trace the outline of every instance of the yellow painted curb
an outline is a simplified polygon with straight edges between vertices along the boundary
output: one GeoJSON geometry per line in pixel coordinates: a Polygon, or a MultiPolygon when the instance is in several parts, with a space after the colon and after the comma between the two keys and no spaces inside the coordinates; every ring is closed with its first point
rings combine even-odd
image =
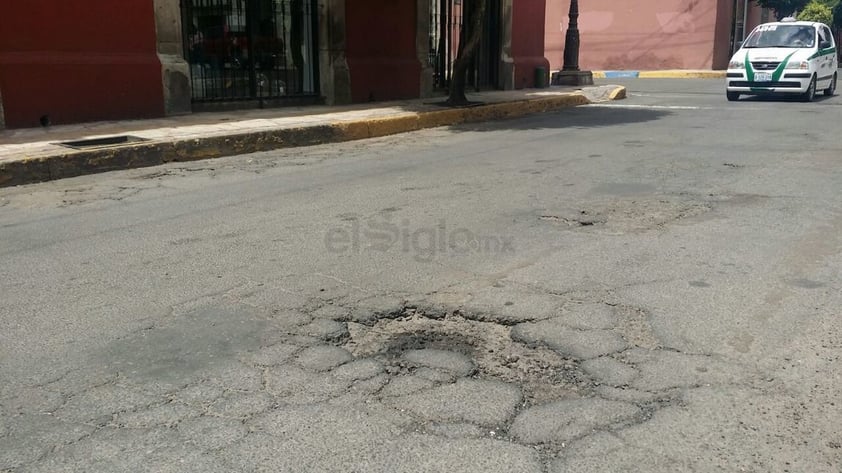
{"type": "Polygon", "coordinates": [[[613,90],[609,95],[609,100],[621,100],[627,98],[627,91],[625,87],[619,86],[613,90]]]}
{"type": "MultiPolygon", "coordinates": [[[[572,93],[564,95],[551,97],[543,97],[516,101],[484,104],[475,107],[453,108],[434,110],[392,117],[333,123],[330,127],[334,131],[335,141],[347,141],[384,136],[444,126],[450,126],[474,122],[491,121],[514,118],[587,104],[591,102],[581,93],[572,93]]],[[[626,93],[622,87],[612,92],[612,96],[626,93]]]]}
{"type": "Polygon", "coordinates": [[[465,115],[464,109],[445,109],[434,111],[419,113],[419,129],[430,128],[453,125],[463,123],[465,115]]]}
{"type": "MultiPolygon", "coordinates": [[[[23,160],[0,164],[0,187],[38,182],[119,169],[127,169],[157,165],[175,161],[189,161],[265,151],[283,148],[350,141],[396,134],[437,127],[515,118],[589,104],[590,100],[584,94],[576,92],[562,95],[547,95],[507,102],[487,103],[472,107],[432,109],[421,112],[406,112],[395,116],[336,122],[330,124],[237,133],[225,136],[212,136],[146,144],[110,149],[58,154],[32,160],[23,160]]],[[[625,89],[621,87],[611,92],[612,100],[625,95],[625,89]]]]}
{"type": "Polygon", "coordinates": [[[630,79],[637,78],[654,78],[675,79],[679,78],[686,79],[696,78],[707,79],[721,79],[726,77],[726,71],[694,70],[655,70],[645,71],[620,70],[616,71],[593,71],[593,78],[598,79],[615,78],[614,74],[617,74],[616,78],[630,79]]]}
{"type": "Polygon", "coordinates": [[[377,119],[368,120],[369,137],[378,137],[419,130],[418,116],[417,114],[406,115],[377,119]]]}
{"type": "Polygon", "coordinates": [[[693,71],[671,70],[666,70],[662,71],[640,71],[638,78],[689,78],[712,79],[723,79],[727,76],[725,71],[693,71]]]}
{"type": "Polygon", "coordinates": [[[336,131],[337,136],[343,141],[352,141],[370,138],[369,125],[367,122],[355,121],[349,122],[342,122],[331,125],[336,131]]]}

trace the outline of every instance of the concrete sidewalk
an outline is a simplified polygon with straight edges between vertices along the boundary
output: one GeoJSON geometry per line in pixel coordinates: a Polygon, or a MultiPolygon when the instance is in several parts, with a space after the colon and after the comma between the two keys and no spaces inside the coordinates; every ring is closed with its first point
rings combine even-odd
{"type": "Polygon", "coordinates": [[[197,114],[159,119],[93,123],[57,126],[39,129],[8,130],[0,132],[0,187],[26,184],[106,171],[152,166],[175,161],[189,161],[284,148],[363,139],[447,125],[512,118],[585,104],[625,98],[625,89],[620,86],[598,86],[581,89],[560,87],[514,91],[496,91],[471,94],[468,99],[482,104],[459,108],[442,107],[443,97],[395,102],[336,107],[314,106],[197,114]],[[127,136],[124,143],[73,148],[58,143],[127,136]]]}

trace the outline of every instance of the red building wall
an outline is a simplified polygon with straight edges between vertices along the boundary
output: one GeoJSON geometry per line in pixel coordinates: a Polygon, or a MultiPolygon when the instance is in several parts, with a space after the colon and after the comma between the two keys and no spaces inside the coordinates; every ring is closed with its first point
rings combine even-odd
{"type": "Polygon", "coordinates": [[[549,78],[549,70],[550,64],[545,55],[545,23],[544,19],[546,8],[546,0],[517,0],[513,2],[512,21],[512,53],[514,65],[514,88],[535,87],[535,71],[537,67],[544,67],[547,73],[545,77],[549,78]]]}
{"type": "Polygon", "coordinates": [[[346,57],[350,72],[351,94],[353,102],[363,102],[371,100],[387,100],[419,97],[421,84],[421,65],[417,55],[416,42],[418,28],[416,0],[346,0],[346,57]]]}
{"type": "Polygon", "coordinates": [[[0,84],[7,128],[39,126],[39,118],[46,114],[53,124],[110,119],[156,117],[165,114],[160,64],[156,51],[156,29],[152,0],[24,0],[4,3],[0,21],[0,84]]]}
{"type": "MultiPolygon", "coordinates": [[[[632,2],[612,0],[579,1],[580,11],[579,23],[581,40],[580,65],[583,69],[599,70],[708,69],[720,65],[722,53],[715,54],[721,47],[723,33],[727,44],[731,17],[721,9],[731,1],[715,0],[643,0],[632,2]]],[[[546,53],[555,71],[563,66],[564,37],[568,22],[569,1],[555,1],[548,3],[546,23],[546,53]]]]}

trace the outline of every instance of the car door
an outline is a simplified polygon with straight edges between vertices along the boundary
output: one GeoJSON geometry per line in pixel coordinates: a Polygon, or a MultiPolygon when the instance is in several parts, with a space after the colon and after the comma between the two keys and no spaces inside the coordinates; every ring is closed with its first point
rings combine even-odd
{"type": "Polygon", "coordinates": [[[823,25],[817,28],[818,32],[818,46],[816,54],[818,79],[820,89],[833,78],[835,53],[829,54],[830,50],[833,46],[833,39],[832,35],[827,27],[823,25]]]}
{"type": "Polygon", "coordinates": [[[826,35],[830,44],[830,48],[834,50],[833,54],[828,54],[828,60],[829,66],[831,73],[835,72],[838,67],[838,51],[835,50],[837,46],[835,42],[835,38],[831,30],[826,26],[822,27],[826,35]]]}

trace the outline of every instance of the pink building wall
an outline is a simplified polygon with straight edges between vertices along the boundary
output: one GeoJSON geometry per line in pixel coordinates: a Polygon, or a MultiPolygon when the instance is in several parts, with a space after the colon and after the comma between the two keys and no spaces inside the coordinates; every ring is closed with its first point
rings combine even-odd
{"type": "MultiPolygon", "coordinates": [[[[731,23],[733,19],[733,0],[641,0],[633,2],[610,0],[580,0],[579,26],[581,39],[580,62],[581,69],[600,70],[714,69],[726,67],[730,51],[731,23]]],[[[553,71],[563,66],[564,37],[568,23],[569,0],[547,2],[545,49],[553,71]]],[[[750,10],[749,29],[758,23],[760,18],[759,8],[750,10]]]]}

